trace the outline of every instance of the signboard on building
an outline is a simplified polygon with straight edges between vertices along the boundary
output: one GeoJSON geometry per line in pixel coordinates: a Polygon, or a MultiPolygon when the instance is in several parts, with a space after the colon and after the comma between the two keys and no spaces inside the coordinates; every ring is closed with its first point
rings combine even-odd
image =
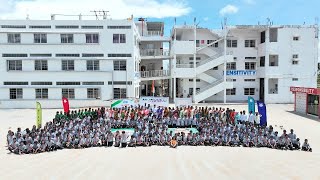
{"type": "Polygon", "coordinates": [[[148,106],[150,103],[150,106],[154,106],[154,105],[158,106],[167,107],[169,106],[169,97],[141,97],[139,101],[139,104],[143,106],[148,106]]]}
{"type": "Polygon", "coordinates": [[[192,106],[192,98],[176,98],[175,101],[175,106],[177,107],[181,107],[192,106]]]}
{"type": "Polygon", "coordinates": [[[227,70],[226,73],[227,76],[252,76],[256,75],[256,70],[227,70]]]}
{"type": "Polygon", "coordinates": [[[290,91],[295,93],[297,92],[311,94],[320,94],[320,90],[319,93],[317,88],[313,88],[297,87],[290,87],[290,91]]]}

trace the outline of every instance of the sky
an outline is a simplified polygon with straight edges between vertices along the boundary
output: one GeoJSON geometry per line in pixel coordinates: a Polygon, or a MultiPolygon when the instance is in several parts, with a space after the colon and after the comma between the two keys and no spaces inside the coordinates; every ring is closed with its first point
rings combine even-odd
{"type": "MultiPolygon", "coordinates": [[[[150,21],[164,21],[166,26],[165,33],[169,34],[176,18],[177,24],[192,24],[196,16],[196,22],[199,26],[214,29],[220,29],[224,17],[226,17],[228,25],[247,25],[266,24],[268,17],[274,25],[286,24],[290,25],[315,24],[316,17],[320,17],[320,0],[0,0],[0,19],[26,19],[27,15],[31,19],[50,19],[50,14],[66,14],[77,15],[75,14],[94,15],[89,11],[100,10],[104,10],[109,11],[109,18],[116,19],[126,19],[132,15],[136,18],[143,17],[150,21]]],[[[56,17],[58,19],[64,17],[56,17]]]]}
{"type": "Polygon", "coordinates": [[[94,14],[89,11],[98,10],[109,10],[110,18],[117,19],[124,19],[130,17],[131,13],[136,18],[143,17],[150,21],[158,21],[160,17],[162,22],[163,20],[166,25],[171,27],[174,23],[174,18],[176,18],[178,24],[193,23],[194,17],[196,17],[196,21],[201,27],[216,28],[220,28],[224,17],[228,17],[228,25],[245,24],[266,24],[268,17],[275,24],[315,24],[315,17],[320,17],[320,0],[229,0],[89,0],[0,0],[0,19],[25,19],[28,13],[30,19],[50,19],[50,14],[94,14]]]}

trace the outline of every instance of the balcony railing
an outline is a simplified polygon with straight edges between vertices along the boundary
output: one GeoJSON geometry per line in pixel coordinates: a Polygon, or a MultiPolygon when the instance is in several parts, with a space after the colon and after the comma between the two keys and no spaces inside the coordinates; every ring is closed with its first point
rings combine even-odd
{"type": "Polygon", "coordinates": [[[140,51],[141,56],[169,56],[169,52],[168,50],[158,49],[144,49],[140,51]]]}
{"type": "Polygon", "coordinates": [[[155,70],[151,71],[141,71],[140,74],[140,78],[144,78],[159,77],[165,77],[170,76],[170,71],[168,70],[155,70]]]}
{"type": "Polygon", "coordinates": [[[161,31],[148,31],[147,33],[143,34],[143,36],[148,36],[146,37],[151,36],[163,36],[163,32],[161,31]]]}

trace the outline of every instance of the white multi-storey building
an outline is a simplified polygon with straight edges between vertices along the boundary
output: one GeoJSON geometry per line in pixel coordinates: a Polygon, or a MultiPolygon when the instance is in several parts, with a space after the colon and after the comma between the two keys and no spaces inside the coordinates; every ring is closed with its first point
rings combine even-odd
{"type": "Polygon", "coordinates": [[[172,101],[177,97],[192,97],[194,102],[244,102],[248,96],[263,100],[268,103],[293,103],[293,98],[289,90],[289,86],[315,87],[317,78],[318,38],[318,26],[225,26],[223,30],[212,30],[197,27],[193,25],[174,26],[169,37],[164,35],[164,22],[148,22],[141,18],[135,22],[130,18],[125,20],[0,20],[0,108],[33,108],[36,100],[40,102],[44,108],[54,108],[61,107],[61,96],[69,98],[71,107],[96,106],[109,105],[112,100],[128,98],[136,99],[142,96],[169,96],[172,101]],[[155,87],[155,93],[151,91],[153,83],[155,87]]]}
{"type": "Polygon", "coordinates": [[[172,67],[173,71],[172,76],[175,80],[178,96],[185,97],[195,92],[194,101],[197,102],[203,101],[212,102],[242,102],[247,100],[248,96],[263,100],[267,103],[293,103],[293,97],[289,90],[290,86],[316,87],[317,77],[318,47],[318,26],[263,26],[259,25],[257,26],[227,26],[222,30],[211,30],[203,28],[197,28],[194,26],[175,26],[173,30],[172,53],[174,57],[172,67]]]}

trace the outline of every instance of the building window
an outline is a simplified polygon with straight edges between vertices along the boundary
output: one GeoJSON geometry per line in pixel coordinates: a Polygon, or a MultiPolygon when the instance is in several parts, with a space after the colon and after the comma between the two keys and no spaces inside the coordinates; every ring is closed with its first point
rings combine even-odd
{"type": "Polygon", "coordinates": [[[7,63],[7,70],[10,71],[22,71],[22,60],[8,60],[7,63]]]}
{"type": "Polygon", "coordinates": [[[298,81],[298,78],[292,78],[292,81],[298,81]]]}
{"type": "Polygon", "coordinates": [[[28,27],[31,29],[51,29],[51,26],[50,25],[44,26],[32,26],[32,25],[28,27]]]}
{"type": "Polygon", "coordinates": [[[298,54],[293,54],[292,57],[294,59],[298,59],[299,55],[298,57],[298,54]]]}
{"type": "Polygon", "coordinates": [[[113,43],[126,43],[126,34],[113,34],[113,43]]]}
{"type": "Polygon", "coordinates": [[[54,56],[59,57],[80,57],[80,54],[57,54],[54,56]]]}
{"type": "Polygon", "coordinates": [[[113,93],[114,99],[119,99],[126,98],[126,89],[124,88],[114,88],[113,91],[114,95],[113,93]]]}
{"type": "Polygon", "coordinates": [[[103,26],[81,26],[81,29],[103,29],[103,26]]]}
{"type": "Polygon", "coordinates": [[[126,61],[120,60],[122,61],[113,61],[114,65],[114,71],[126,71],[126,61]]]}
{"type": "MultiPolygon", "coordinates": [[[[193,95],[193,88],[189,88],[189,95],[193,95]]],[[[196,92],[200,92],[200,88],[196,88],[196,92]]]]}
{"type": "Polygon", "coordinates": [[[10,87],[9,92],[10,99],[22,99],[23,97],[23,89],[21,88],[11,88],[10,87]]]}
{"type": "Polygon", "coordinates": [[[31,82],[31,85],[52,85],[52,82],[31,82]]]}
{"type": "Polygon", "coordinates": [[[261,56],[263,57],[260,57],[260,67],[265,67],[265,56],[261,56]]]}
{"type": "Polygon", "coordinates": [[[56,85],[80,85],[80,82],[56,82],[56,85]]]}
{"type": "Polygon", "coordinates": [[[99,34],[86,34],[86,43],[99,43],[99,34]]]}
{"type": "Polygon", "coordinates": [[[269,33],[269,41],[272,42],[277,42],[278,32],[278,28],[270,28],[269,33]]]}
{"type": "Polygon", "coordinates": [[[36,99],[48,99],[48,89],[47,88],[44,88],[40,89],[35,89],[36,99]]]}
{"type": "Polygon", "coordinates": [[[73,89],[62,89],[62,97],[64,97],[70,99],[75,99],[75,90],[73,89]]]}
{"type": "Polygon", "coordinates": [[[74,41],[73,34],[62,34],[60,35],[61,39],[61,43],[74,43],[74,41]]]}
{"type": "Polygon", "coordinates": [[[249,60],[247,59],[252,60],[256,60],[256,57],[245,57],[246,60],[249,60]]]}
{"type": "Polygon", "coordinates": [[[298,65],[298,62],[300,61],[294,60],[292,62],[293,65],[298,65]]]}
{"type": "Polygon", "coordinates": [[[227,63],[226,66],[227,66],[226,69],[229,70],[236,70],[236,62],[229,62],[231,63],[227,63]]]}
{"type": "Polygon", "coordinates": [[[108,81],[108,85],[113,85],[111,84],[116,85],[132,85],[132,81],[115,81],[111,82],[113,81],[108,81]]]}
{"type": "Polygon", "coordinates": [[[265,43],[265,39],[266,31],[264,31],[260,33],[260,41],[261,45],[263,43],[265,43]]]}
{"type": "Polygon", "coordinates": [[[47,34],[34,34],[34,43],[47,43],[47,34]]]}
{"type": "Polygon", "coordinates": [[[108,29],[131,29],[131,26],[107,26],[108,29]]]}
{"type": "Polygon", "coordinates": [[[80,26],[68,25],[59,25],[54,27],[57,29],[78,29],[79,27],[80,26]]]}
{"type": "Polygon", "coordinates": [[[52,54],[30,54],[30,57],[52,57],[52,54]]]}
{"type": "Polygon", "coordinates": [[[5,82],[2,84],[7,85],[28,85],[28,82],[5,82]]]}
{"type": "MultiPolygon", "coordinates": [[[[218,47],[218,42],[215,43],[209,46],[212,47],[218,47]]],[[[207,44],[210,44],[214,42],[215,41],[217,40],[207,40],[207,44]]]]}
{"type": "Polygon", "coordinates": [[[132,55],[130,54],[108,54],[108,57],[132,57],[132,55]]]}
{"type": "Polygon", "coordinates": [[[44,71],[48,70],[48,65],[47,60],[35,60],[35,70],[40,70],[44,71]]]}
{"type": "Polygon", "coordinates": [[[234,89],[226,89],[226,95],[236,95],[236,88],[232,88],[234,89]]]}
{"type": "Polygon", "coordinates": [[[277,55],[269,55],[269,66],[278,66],[279,62],[279,56],[277,55]]]}
{"type": "Polygon", "coordinates": [[[87,98],[90,99],[100,99],[100,89],[98,88],[88,88],[87,91],[87,98]]]}
{"type": "Polygon", "coordinates": [[[245,70],[255,70],[256,68],[256,62],[245,62],[245,70]]]}
{"type": "Polygon", "coordinates": [[[2,57],[28,57],[28,55],[26,54],[2,54],[2,57]]]}
{"type": "Polygon", "coordinates": [[[244,95],[255,95],[255,88],[244,88],[244,95]]]}
{"type": "Polygon", "coordinates": [[[21,43],[21,35],[18,33],[11,33],[7,35],[7,37],[8,39],[7,38],[8,43],[21,43]]]}
{"type": "MultiPolygon", "coordinates": [[[[201,57],[196,57],[196,61],[201,60],[201,57]]],[[[193,60],[194,58],[193,57],[189,57],[189,60],[193,60]]]]}
{"type": "MultiPolygon", "coordinates": [[[[201,80],[200,79],[196,79],[196,82],[201,82],[201,80]]],[[[193,82],[193,79],[189,79],[189,82],[193,82]]]]}
{"type": "Polygon", "coordinates": [[[198,40],[196,40],[196,47],[199,47],[200,45],[200,41],[198,40]]]}
{"type": "Polygon", "coordinates": [[[299,41],[300,37],[299,39],[299,36],[294,36],[293,39],[293,41],[299,41]]]}
{"type": "Polygon", "coordinates": [[[245,82],[255,82],[255,79],[244,79],[245,82]]]}
{"type": "Polygon", "coordinates": [[[104,82],[82,82],[82,85],[104,85],[104,82]]]}
{"type": "Polygon", "coordinates": [[[255,40],[245,40],[245,47],[255,47],[255,40]]]}
{"type": "Polygon", "coordinates": [[[83,52],[82,57],[104,57],[104,54],[90,54],[84,53],[83,52]]]}
{"type": "Polygon", "coordinates": [[[62,70],[65,71],[73,71],[74,69],[74,60],[62,60],[62,70]]]}
{"type": "Polygon", "coordinates": [[[20,29],[24,29],[27,27],[24,25],[1,25],[1,28],[9,28],[20,29]]]}
{"type": "Polygon", "coordinates": [[[227,47],[234,48],[238,47],[237,46],[237,40],[227,40],[227,47]]]}
{"type": "Polygon", "coordinates": [[[87,70],[96,71],[98,71],[100,69],[99,66],[99,60],[87,60],[87,70]]]}

